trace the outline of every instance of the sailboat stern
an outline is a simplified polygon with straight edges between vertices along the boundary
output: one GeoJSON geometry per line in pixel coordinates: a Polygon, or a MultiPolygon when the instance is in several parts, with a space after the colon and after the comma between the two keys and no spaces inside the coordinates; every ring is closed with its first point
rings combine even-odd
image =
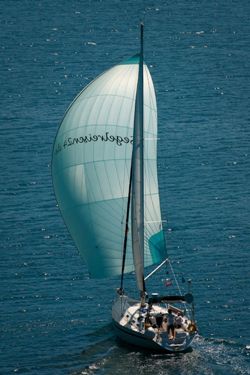
{"type": "MultiPolygon", "coordinates": [[[[189,349],[196,334],[196,331],[190,332],[187,328],[181,327],[176,329],[176,336],[174,339],[169,336],[167,328],[160,325],[156,322],[165,315],[167,315],[168,309],[158,305],[153,305],[153,313],[152,308],[148,303],[142,308],[139,301],[133,300],[124,295],[120,295],[114,303],[112,309],[113,326],[117,337],[128,344],[144,348],[152,351],[169,353],[170,352],[184,352],[189,349]],[[148,318],[150,313],[152,320],[155,320],[155,324],[149,324],[148,318]]],[[[191,322],[187,322],[187,326],[191,322]]]]}

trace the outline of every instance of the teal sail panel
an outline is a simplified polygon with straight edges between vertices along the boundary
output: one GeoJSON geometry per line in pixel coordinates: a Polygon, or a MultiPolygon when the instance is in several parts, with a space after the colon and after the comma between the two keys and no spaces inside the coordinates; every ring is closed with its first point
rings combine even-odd
{"type": "MultiPolygon", "coordinates": [[[[122,257],[122,250],[125,228],[126,211],[132,151],[135,102],[138,74],[138,65],[133,58],[124,63],[115,66],[98,77],[79,93],[68,109],[59,128],[54,144],[52,164],[52,174],[55,193],[61,213],[72,237],[80,253],[87,264],[90,276],[98,278],[117,275],[121,273],[122,257]]],[[[155,93],[151,77],[148,69],[144,63],[144,134],[145,140],[144,151],[145,163],[144,167],[145,197],[145,252],[144,261],[145,267],[161,260],[161,252],[155,251],[149,239],[162,229],[160,210],[156,163],[157,147],[157,115],[155,93]]],[[[128,248],[125,268],[125,272],[130,272],[134,270],[133,259],[131,248],[131,229],[128,238],[128,248]]]]}

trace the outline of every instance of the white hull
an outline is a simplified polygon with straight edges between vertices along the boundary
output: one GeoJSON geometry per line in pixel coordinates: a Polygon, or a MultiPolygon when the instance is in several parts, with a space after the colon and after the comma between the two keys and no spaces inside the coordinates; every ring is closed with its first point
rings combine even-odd
{"type": "MultiPolygon", "coordinates": [[[[132,300],[125,296],[121,296],[114,302],[112,310],[113,325],[117,336],[123,341],[129,344],[148,349],[152,351],[167,352],[184,352],[189,348],[196,334],[195,332],[188,332],[188,330],[180,329],[176,329],[176,339],[170,339],[167,332],[157,328],[153,329],[152,327],[145,329],[145,323],[143,315],[140,308],[140,302],[132,300]]],[[[164,314],[167,313],[167,309],[156,305],[154,308],[155,314],[160,313],[164,314]]],[[[147,311],[147,306],[142,310],[147,311]]]]}

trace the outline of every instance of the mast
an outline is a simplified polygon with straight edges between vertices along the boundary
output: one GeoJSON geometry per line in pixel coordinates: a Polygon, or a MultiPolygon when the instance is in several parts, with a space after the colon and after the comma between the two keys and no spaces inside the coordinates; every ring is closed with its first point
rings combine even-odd
{"type": "Polygon", "coordinates": [[[144,108],[143,91],[143,24],[141,24],[140,49],[139,67],[137,89],[135,106],[134,127],[132,161],[132,203],[131,210],[132,232],[132,241],[133,255],[137,285],[137,286],[143,297],[145,294],[144,269],[144,146],[143,141],[144,115],[143,106],[144,108]]]}

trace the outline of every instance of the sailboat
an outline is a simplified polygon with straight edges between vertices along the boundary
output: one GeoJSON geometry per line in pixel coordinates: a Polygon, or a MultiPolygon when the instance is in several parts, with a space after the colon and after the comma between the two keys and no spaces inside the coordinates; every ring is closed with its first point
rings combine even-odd
{"type": "Polygon", "coordinates": [[[165,238],[162,224],[157,173],[157,111],[155,93],[151,75],[143,59],[143,25],[141,25],[140,46],[140,53],[125,60],[98,76],[77,95],[67,110],[58,130],[54,144],[52,163],[52,176],[55,193],[62,216],[79,251],[87,265],[90,276],[94,278],[102,278],[120,276],[120,282],[112,309],[112,321],[117,336],[125,342],[154,351],[173,352],[185,351],[189,347],[197,332],[194,316],[193,296],[190,290],[184,295],[180,293],[164,295],[154,292],[150,294],[146,286],[148,279],[170,261],[166,254],[165,238]],[[138,298],[133,299],[124,292],[124,275],[134,272],[138,298]],[[155,269],[145,276],[145,268],[156,265],[155,269]],[[186,314],[190,310],[191,316],[186,314]]]}

